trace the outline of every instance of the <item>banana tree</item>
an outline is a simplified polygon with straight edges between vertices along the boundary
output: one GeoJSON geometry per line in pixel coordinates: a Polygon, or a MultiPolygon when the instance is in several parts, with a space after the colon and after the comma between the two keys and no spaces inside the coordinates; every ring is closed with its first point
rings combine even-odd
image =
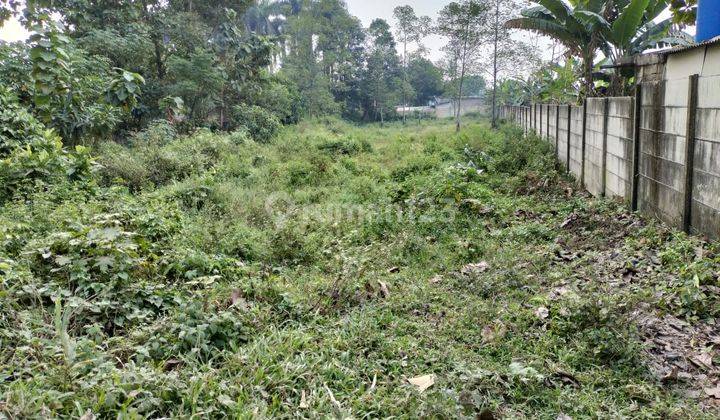
{"type": "MultiPolygon", "coordinates": [[[[597,51],[602,51],[606,59],[615,64],[622,58],[638,54],[648,49],[662,46],[684,44],[692,41],[686,35],[679,32],[673,32],[670,19],[654,22],[668,6],[668,0],[571,0],[569,4],[561,0],[536,0],[537,5],[524,10],[521,18],[511,20],[506,25],[510,27],[531,30],[561,41],[571,52],[582,60],[582,71],[586,94],[593,91],[593,69],[597,51]]],[[[623,76],[616,72],[612,84],[617,92],[623,85],[623,76]]]]}
{"type": "Polygon", "coordinates": [[[609,1],[587,0],[577,0],[569,5],[562,0],[536,0],[536,5],[523,10],[519,18],[509,20],[505,25],[509,28],[529,30],[552,38],[563,44],[568,49],[570,54],[580,58],[584,92],[587,96],[593,92],[593,67],[598,49],[602,46],[603,40],[601,32],[606,21],[602,17],[607,11],[609,1]]]}
{"type": "MultiPolygon", "coordinates": [[[[610,0],[604,14],[584,13],[586,19],[593,21],[593,26],[599,28],[603,42],[600,47],[607,60],[614,64],[618,64],[621,60],[643,52],[648,49],[667,46],[688,44],[693,41],[689,36],[681,32],[672,30],[672,21],[668,19],[656,22],[657,18],[668,6],[667,0],[610,0]]],[[[631,73],[624,74],[620,67],[612,74],[610,90],[612,94],[622,93],[626,79],[631,73]]]]}
{"type": "Polygon", "coordinates": [[[622,57],[626,57],[640,52],[659,43],[660,39],[666,36],[670,27],[670,21],[666,20],[657,24],[653,21],[667,8],[668,4],[666,0],[611,0],[603,15],[596,15],[586,14],[587,19],[593,19],[595,26],[599,28],[604,42],[602,49],[606,57],[615,63],[622,57]]]}

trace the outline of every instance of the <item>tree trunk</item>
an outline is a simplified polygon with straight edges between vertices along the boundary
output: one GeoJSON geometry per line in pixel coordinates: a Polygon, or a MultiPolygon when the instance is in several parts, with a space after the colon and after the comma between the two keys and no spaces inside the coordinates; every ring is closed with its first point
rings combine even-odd
{"type": "Polygon", "coordinates": [[[461,118],[463,85],[465,72],[466,62],[467,57],[465,52],[467,45],[467,39],[463,48],[463,56],[461,64],[461,70],[459,82],[458,95],[456,114],[456,132],[460,132],[461,128],[461,118]]]}
{"type": "Polygon", "coordinates": [[[460,132],[461,128],[461,121],[462,93],[464,74],[464,68],[465,66],[463,62],[461,75],[459,83],[458,96],[457,102],[456,117],[456,132],[460,132]]]}
{"type": "Polygon", "coordinates": [[[403,117],[403,125],[407,124],[406,123],[406,114],[407,92],[407,35],[406,33],[404,39],[403,62],[403,84],[402,88],[403,96],[403,113],[402,111],[403,117]]]}
{"type": "Polygon", "coordinates": [[[161,37],[156,31],[158,30],[154,26],[150,20],[148,9],[147,1],[143,0],[142,3],[143,16],[143,20],[149,25],[153,26],[152,28],[151,39],[154,47],[155,59],[156,70],[158,79],[162,80],[165,76],[165,72],[164,65],[162,61],[162,42],[161,37]]]}
{"type": "Polygon", "coordinates": [[[496,92],[497,86],[497,75],[498,71],[497,60],[498,47],[499,27],[499,0],[496,0],[495,20],[494,29],[494,42],[493,65],[493,83],[492,106],[492,119],[491,124],[492,128],[497,128],[496,102],[497,96],[496,92]]]}

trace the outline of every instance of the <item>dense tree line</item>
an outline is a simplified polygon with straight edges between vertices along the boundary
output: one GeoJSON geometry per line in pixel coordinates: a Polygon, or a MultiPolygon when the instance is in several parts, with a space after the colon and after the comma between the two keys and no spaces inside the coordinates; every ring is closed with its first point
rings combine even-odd
{"type": "Polygon", "coordinates": [[[126,1],[88,0],[5,2],[0,17],[7,20],[14,13],[33,35],[27,42],[0,45],[2,68],[0,83],[17,93],[18,100],[42,121],[57,130],[68,143],[85,143],[142,128],[161,118],[185,130],[200,126],[229,131],[245,127],[292,123],[305,116],[338,115],[357,121],[378,121],[397,117],[397,104],[422,105],[444,92],[443,73],[420,53],[410,54],[408,45],[421,46],[422,28],[428,26],[429,18],[417,18],[409,6],[396,16],[405,25],[402,32],[403,54],[397,52],[395,36],[386,21],[378,19],[367,28],[348,12],[343,0],[257,1],[130,0],[126,1]]]}
{"type": "Polygon", "coordinates": [[[128,132],[141,130],[155,120],[165,120],[183,132],[200,126],[222,131],[245,130],[258,139],[269,139],[281,123],[293,123],[304,117],[335,115],[360,122],[407,118],[406,106],[426,105],[439,95],[456,99],[485,94],[488,80],[488,102],[494,110],[497,102],[549,98],[556,100],[576,94],[624,93],[632,76],[599,68],[650,47],[688,42],[669,18],[658,23],[657,16],[668,7],[667,1],[633,0],[565,4],[546,0],[521,12],[517,0],[459,0],[445,5],[434,23],[429,17],[417,16],[411,6],[396,7],[391,22],[379,18],[366,27],[349,12],[343,0],[43,0],[7,1],[0,3],[0,23],[15,14],[33,35],[25,42],[0,45],[0,84],[41,123],[56,130],[67,144],[89,143],[112,136],[121,140],[128,132]],[[510,36],[510,28],[533,30],[556,39],[565,49],[564,56],[541,67],[537,49],[510,36]],[[443,61],[435,64],[424,56],[423,39],[432,31],[448,38],[443,61]]]}

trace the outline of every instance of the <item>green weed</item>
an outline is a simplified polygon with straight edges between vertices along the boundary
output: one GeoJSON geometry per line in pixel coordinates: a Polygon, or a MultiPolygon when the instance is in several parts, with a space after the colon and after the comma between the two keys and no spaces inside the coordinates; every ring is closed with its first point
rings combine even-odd
{"type": "MultiPolygon", "coordinates": [[[[81,180],[43,178],[47,188],[34,188],[3,203],[0,217],[0,413],[9,417],[81,417],[89,411],[100,417],[459,417],[556,418],[561,412],[576,418],[617,418],[710,417],[714,414],[650,376],[636,327],[628,320],[630,311],[642,301],[691,320],[717,316],[717,301],[707,289],[715,284],[716,249],[653,224],[637,229],[628,227],[629,216],[616,204],[573,194],[572,180],[557,172],[548,144],[508,126],[493,132],[484,121],[473,121],[457,136],[451,121],[356,127],[332,118],[280,129],[258,125],[268,143],[255,143],[242,132],[222,136],[205,131],[182,137],[161,123],[137,135],[125,146],[106,144],[95,151],[102,166],[94,176],[83,167],[81,180]],[[643,287],[615,287],[618,273],[607,273],[598,258],[611,254],[657,256],[656,273],[643,287]],[[436,383],[422,394],[407,382],[409,378],[434,373],[436,383]],[[653,298],[652,287],[664,290],[663,299],[653,298]],[[679,272],[672,282],[658,282],[679,272]]],[[[643,256],[622,263],[632,274],[651,263],[643,256]]]]}

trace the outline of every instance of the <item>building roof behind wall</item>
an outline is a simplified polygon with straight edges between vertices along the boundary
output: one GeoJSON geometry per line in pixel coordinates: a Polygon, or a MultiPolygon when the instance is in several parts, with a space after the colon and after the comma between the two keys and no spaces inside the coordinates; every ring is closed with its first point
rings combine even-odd
{"type": "Polygon", "coordinates": [[[698,43],[684,46],[679,46],[655,52],[654,54],[668,55],[681,52],[687,51],[692,49],[704,47],[716,44],[720,44],[720,36],[698,43]]]}

